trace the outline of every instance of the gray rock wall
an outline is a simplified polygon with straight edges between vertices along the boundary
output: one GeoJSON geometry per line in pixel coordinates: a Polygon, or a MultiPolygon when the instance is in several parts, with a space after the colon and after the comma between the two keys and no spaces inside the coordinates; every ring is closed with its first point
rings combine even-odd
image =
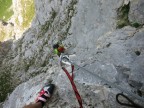
{"type": "Polygon", "coordinates": [[[129,19],[130,21],[135,23],[144,24],[144,1],[142,0],[132,0],[130,6],[131,10],[130,8],[129,19]]]}
{"type": "MultiPolygon", "coordinates": [[[[36,0],[36,16],[32,23],[31,28],[24,33],[22,38],[13,44],[12,51],[13,57],[4,60],[3,65],[12,66],[10,71],[15,77],[19,81],[16,83],[21,83],[13,92],[8,98],[5,102],[3,106],[5,108],[19,108],[34,101],[36,97],[38,92],[41,88],[44,83],[49,82],[56,84],[57,88],[51,100],[46,104],[45,108],[49,107],[54,108],[58,107],[61,108],[65,108],[78,107],[78,104],[73,93],[69,80],[60,68],[58,58],[52,52],[52,45],[58,41],[64,44],[68,51],[68,53],[74,54],[71,60],[80,66],[87,69],[92,72],[117,85],[125,89],[138,95],[137,91],[139,90],[143,92],[144,75],[143,72],[144,68],[143,63],[143,28],[138,29],[128,26],[121,29],[116,29],[117,10],[123,3],[123,1],[117,0],[106,1],[96,0],[78,0],[80,1],[72,0],[63,0],[59,1],[55,0],[46,0],[42,1],[36,0]]],[[[115,99],[115,95],[121,91],[115,88],[112,88],[108,86],[102,81],[96,78],[95,76],[84,71],[76,68],[75,71],[75,81],[83,100],[83,106],[86,108],[124,108],[117,103],[115,99]]],[[[141,103],[140,101],[137,102],[141,103]]]]}

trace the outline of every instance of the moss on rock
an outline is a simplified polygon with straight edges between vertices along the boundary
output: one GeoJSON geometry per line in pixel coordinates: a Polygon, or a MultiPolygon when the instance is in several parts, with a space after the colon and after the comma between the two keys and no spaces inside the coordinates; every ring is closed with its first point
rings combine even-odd
{"type": "Polygon", "coordinates": [[[130,22],[129,19],[128,14],[129,16],[130,6],[130,1],[129,3],[124,5],[119,8],[118,7],[117,14],[118,14],[117,19],[118,20],[117,23],[117,28],[119,28],[119,29],[124,27],[125,26],[129,26],[127,25],[137,28],[142,26],[142,25],[136,22],[130,22]]]}
{"type": "Polygon", "coordinates": [[[12,4],[12,0],[0,0],[0,19],[5,21],[9,20],[14,13],[13,12],[12,7],[11,9],[12,4]]]}
{"type": "Polygon", "coordinates": [[[0,81],[0,95],[1,99],[0,97],[0,102],[3,102],[6,98],[9,92],[10,93],[12,90],[11,77],[10,71],[9,68],[1,68],[0,81]]]}
{"type": "Polygon", "coordinates": [[[121,28],[130,24],[128,17],[128,15],[130,7],[130,3],[126,4],[128,5],[121,6],[120,9],[119,7],[117,11],[118,15],[117,28],[121,28]]]}

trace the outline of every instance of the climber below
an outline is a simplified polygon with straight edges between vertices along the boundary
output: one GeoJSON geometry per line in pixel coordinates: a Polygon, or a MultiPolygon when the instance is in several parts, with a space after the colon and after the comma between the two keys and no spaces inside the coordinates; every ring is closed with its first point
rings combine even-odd
{"type": "Polygon", "coordinates": [[[64,53],[65,49],[64,46],[57,43],[58,44],[55,44],[53,45],[54,53],[58,55],[60,58],[61,53],[64,53]]]}

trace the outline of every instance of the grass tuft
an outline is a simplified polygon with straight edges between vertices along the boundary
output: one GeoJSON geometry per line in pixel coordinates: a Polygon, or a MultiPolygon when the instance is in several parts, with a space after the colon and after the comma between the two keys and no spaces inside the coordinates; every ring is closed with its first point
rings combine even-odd
{"type": "Polygon", "coordinates": [[[142,27],[142,25],[136,22],[130,22],[128,17],[130,8],[130,1],[127,5],[121,6],[122,7],[118,8],[117,13],[118,14],[117,19],[118,20],[117,23],[117,27],[115,27],[119,29],[125,27],[123,26],[128,26],[129,25],[136,28],[141,27],[142,27]]]}
{"type": "Polygon", "coordinates": [[[130,6],[130,2],[129,4],[122,6],[120,8],[119,7],[117,11],[118,15],[117,28],[124,28],[122,27],[126,26],[130,24],[128,17],[130,6]]]}
{"type": "Polygon", "coordinates": [[[0,19],[6,21],[8,21],[14,13],[11,7],[12,5],[12,0],[0,0],[0,19]]]}
{"type": "Polygon", "coordinates": [[[35,13],[34,0],[21,0],[22,12],[22,16],[23,20],[22,27],[25,28],[29,26],[30,26],[30,24],[32,21],[35,13]]]}

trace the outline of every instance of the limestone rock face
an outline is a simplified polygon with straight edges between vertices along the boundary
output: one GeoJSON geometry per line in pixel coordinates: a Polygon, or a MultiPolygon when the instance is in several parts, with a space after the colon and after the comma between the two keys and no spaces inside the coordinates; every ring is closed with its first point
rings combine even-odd
{"type": "Polygon", "coordinates": [[[130,21],[135,23],[136,22],[137,23],[144,24],[144,1],[142,0],[132,0],[131,5],[130,3],[130,8],[129,19],[130,21]]]}
{"type": "MultiPolygon", "coordinates": [[[[20,108],[29,103],[34,102],[37,95],[39,91],[45,83],[53,83],[56,85],[56,89],[52,97],[45,106],[44,108],[57,108],[69,108],[78,107],[78,103],[76,99],[70,83],[67,77],[60,67],[59,62],[59,58],[53,54],[52,45],[58,42],[62,43],[66,48],[71,60],[78,65],[86,69],[91,72],[85,71],[75,66],[75,82],[83,100],[83,104],[84,108],[127,108],[121,106],[116,102],[115,97],[116,93],[123,92],[116,88],[112,88],[105,82],[94,76],[97,75],[108,81],[117,85],[135,94],[140,95],[137,91],[141,91],[141,96],[143,96],[144,81],[143,77],[144,63],[143,56],[144,58],[144,38],[143,34],[144,32],[144,28],[142,27],[138,29],[128,26],[121,29],[116,29],[117,10],[124,2],[127,3],[130,1],[126,0],[111,0],[107,1],[97,0],[45,0],[41,1],[39,0],[35,0],[36,14],[29,29],[23,33],[22,38],[14,42],[12,47],[8,55],[8,57],[3,60],[2,65],[3,67],[7,68],[9,72],[13,75],[12,82],[13,86],[17,86],[14,91],[10,94],[8,98],[3,104],[3,108],[20,108]]],[[[142,102],[136,99],[140,105],[142,102]]],[[[70,72],[70,68],[68,65],[67,68],[70,72]]]]}

